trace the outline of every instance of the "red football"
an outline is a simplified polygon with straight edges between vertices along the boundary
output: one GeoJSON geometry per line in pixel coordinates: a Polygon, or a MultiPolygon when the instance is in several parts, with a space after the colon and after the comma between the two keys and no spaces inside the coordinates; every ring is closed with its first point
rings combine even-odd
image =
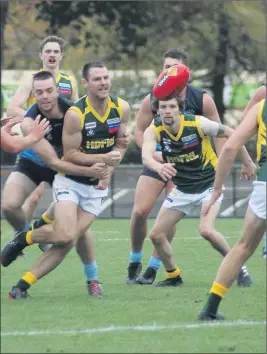
{"type": "Polygon", "coordinates": [[[179,64],[166,69],[162,72],[157,79],[153,88],[153,93],[156,99],[161,100],[166,100],[171,98],[180,93],[186,86],[188,82],[190,74],[190,71],[188,67],[182,64],[179,64]]]}

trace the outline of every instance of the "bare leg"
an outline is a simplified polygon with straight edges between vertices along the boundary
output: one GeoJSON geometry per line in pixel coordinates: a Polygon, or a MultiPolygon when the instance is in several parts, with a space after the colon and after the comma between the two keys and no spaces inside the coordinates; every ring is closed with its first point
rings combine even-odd
{"type": "Polygon", "coordinates": [[[157,199],[165,187],[164,183],[151,177],[145,176],[140,176],[136,188],[134,205],[131,218],[131,250],[136,253],[141,252],[143,245],[145,239],[147,234],[147,220],[148,216],[152,209],[157,199]]]}
{"type": "Polygon", "coordinates": [[[36,187],[35,183],[32,182],[28,177],[23,174],[19,172],[12,172],[9,176],[3,190],[2,199],[2,210],[7,220],[15,229],[20,230],[25,230],[26,220],[25,215],[22,206],[26,199],[32,192],[36,187]]]}
{"type": "Polygon", "coordinates": [[[263,237],[263,235],[266,230],[266,221],[257,217],[253,212],[249,206],[245,218],[244,230],[241,237],[232,249],[227,255],[224,259],[218,271],[215,282],[222,284],[228,289],[232,284],[236,278],[242,266],[251,256],[257,248],[263,237]]]}
{"type": "MultiPolygon", "coordinates": [[[[221,233],[218,232],[215,228],[215,221],[218,214],[220,210],[220,203],[216,202],[211,208],[208,214],[204,216],[201,214],[199,227],[199,231],[202,237],[208,241],[210,242],[211,246],[215,249],[223,256],[225,256],[230,250],[231,249],[229,245],[221,233]]],[[[205,203],[203,203],[204,207],[205,203]]]]}
{"type": "Polygon", "coordinates": [[[154,227],[150,233],[150,237],[154,246],[156,249],[159,256],[163,263],[166,270],[172,270],[177,268],[174,260],[171,246],[167,238],[167,234],[169,234],[176,224],[178,222],[186,215],[183,212],[175,210],[170,210],[163,206],[160,210],[155,223],[154,227]]]}
{"type": "Polygon", "coordinates": [[[43,195],[44,191],[44,182],[41,182],[38,186],[30,195],[26,200],[24,203],[22,208],[26,219],[30,222],[33,219],[37,206],[41,199],[43,195]]]}

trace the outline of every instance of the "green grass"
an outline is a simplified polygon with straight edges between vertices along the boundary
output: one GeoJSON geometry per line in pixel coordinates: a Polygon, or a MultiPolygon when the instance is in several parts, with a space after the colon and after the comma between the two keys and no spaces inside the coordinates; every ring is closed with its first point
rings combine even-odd
{"type": "MultiPolygon", "coordinates": [[[[31,299],[26,301],[12,301],[7,299],[7,292],[30,267],[41,252],[35,245],[26,250],[26,256],[19,259],[8,268],[2,268],[1,297],[2,310],[1,315],[1,353],[127,353],[131,352],[142,353],[165,353],[266,353],[266,325],[252,323],[241,326],[232,322],[237,320],[252,321],[264,321],[266,317],[266,267],[259,248],[247,264],[254,281],[253,287],[246,289],[239,289],[235,283],[221,305],[220,309],[231,323],[228,327],[195,327],[183,328],[187,323],[198,325],[197,316],[207,298],[207,294],[222,258],[197,234],[198,219],[187,219],[179,224],[173,246],[177,264],[181,269],[185,284],[182,288],[163,289],[146,286],[131,286],[124,284],[129,254],[129,220],[97,220],[92,228],[95,236],[100,278],[103,285],[104,295],[102,299],[88,297],[85,286],[83,268],[75,251],[71,252],[61,266],[30,289],[31,299]],[[162,329],[141,331],[124,328],[118,328],[108,332],[83,333],[87,330],[115,326],[154,325],[163,326],[162,329]],[[52,331],[48,334],[5,336],[5,332],[24,331],[52,331]],[[78,332],[66,334],[57,332],[73,330],[78,332]],[[177,330],[166,326],[180,326],[177,330]]],[[[228,238],[231,245],[235,242],[242,228],[242,219],[230,220],[218,220],[217,226],[228,238]]],[[[145,241],[143,267],[145,268],[151,252],[151,241],[145,241]]],[[[12,236],[12,230],[3,222],[2,245],[12,236]]],[[[157,279],[164,279],[165,275],[162,268],[157,279]]]]}

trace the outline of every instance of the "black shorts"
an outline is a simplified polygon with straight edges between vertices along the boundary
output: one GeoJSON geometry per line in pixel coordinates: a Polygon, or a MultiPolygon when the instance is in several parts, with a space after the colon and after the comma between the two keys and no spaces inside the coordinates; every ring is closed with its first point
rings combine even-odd
{"type": "Polygon", "coordinates": [[[157,172],[154,171],[149,169],[148,167],[144,166],[143,170],[142,171],[141,175],[145,176],[149,176],[150,177],[158,180],[162,182],[166,185],[168,181],[164,181],[157,172]]]}
{"type": "Polygon", "coordinates": [[[50,168],[41,166],[36,164],[30,160],[25,158],[19,158],[18,162],[17,162],[15,167],[15,171],[19,172],[25,175],[30,179],[37,185],[39,185],[42,181],[47,182],[51,187],[52,185],[54,180],[54,176],[58,173],[50,168]]]}

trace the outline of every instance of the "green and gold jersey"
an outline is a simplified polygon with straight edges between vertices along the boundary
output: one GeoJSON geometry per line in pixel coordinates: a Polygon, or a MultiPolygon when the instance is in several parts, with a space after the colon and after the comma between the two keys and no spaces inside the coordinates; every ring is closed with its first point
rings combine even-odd
{"type": "MultiPolygon", "coordinates": [[[[115,145],[116,141],[116,136],[120,128],[123,114],[122,109],[122,101],[119,97],[113,96],[109,96],[108,101],[107,109],[103,117],[96,112],[89,100],[88,96],[84,96],[75,103],[70,109],[75,111],[79,114],[82,131],[82,140],[80,148],[80,151],[87,154],[105,154],[111,151],[115,145]]],[[[98,184],[98,179],[79,176],[68,176],[67,177],[81,183],[92,185],[98,184]]]]}
{"type": "Polygon", "coordinates": [[[217,157],[211,145],[209,137],[205,136],[200,128],[198,116],[192,115],[181,115],[181,120],[179,130],[175,136],[162,124],[158,126],[152,126],[157,135],[158,141],[162,148],[162,153],[164,161],[168,163],[174,163],[177,174],[172,180],[179,190],[185,193],[194,194],[201,193],[213,185],[217,163],[217,157]]]}
{"type": "MultiPolygon", "coordinates": [[[[58,87],[59,96],[63,98],[68,99],[70,100],[74,91],[74,84],[73,79],[71,76],[61,73],[59,73],[56,79],[57,89],[58,87]]],[[[32,92],[26,103],[28,109],[28,107],[29,107],[36,102],[34,96],[32,92]]],[[[39,70],[42,71],[42,70],[43,69],[39,70]]]]}
{"type": "Polygon", "coordinates": [[[267,116],[266,103],[266,99],[263,99],[260,103],[260,105],[257,118],[258,127],[257,140],[257,162],[259,166],[257,173],[257,180],[260,181],[266,181],[267,168],[266,167],[266,134],[267,116]]]}

